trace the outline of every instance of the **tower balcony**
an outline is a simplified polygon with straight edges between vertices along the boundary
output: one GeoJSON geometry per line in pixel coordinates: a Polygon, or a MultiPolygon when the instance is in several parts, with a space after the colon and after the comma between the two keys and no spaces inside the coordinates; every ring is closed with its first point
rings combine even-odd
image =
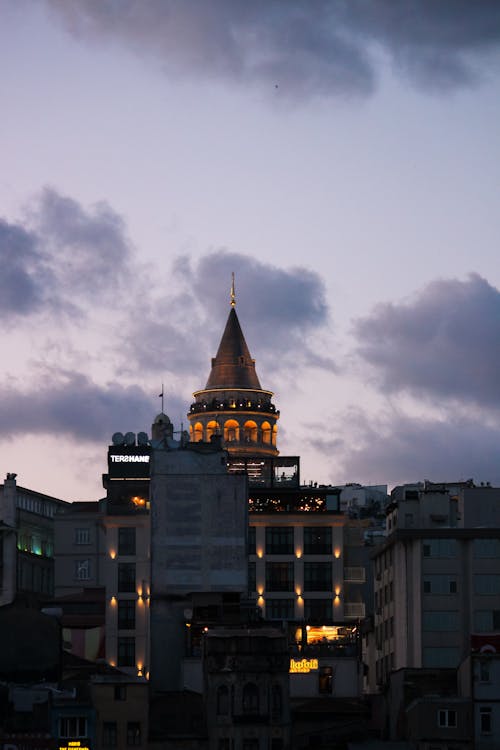
{"type": "Polygon", "coordinates": [[[260,399],[248,399],[250,398],[240,399],[230,398],[226,400],[220,400],[214,397],[213,399],[196,401],[191,404],[189,414],[196,414],[214,412],[218,413],[223,412],[229,413],[236,412],[253,412],[273,415],[278,418],[280,413],[270,400],[260,399]]]}

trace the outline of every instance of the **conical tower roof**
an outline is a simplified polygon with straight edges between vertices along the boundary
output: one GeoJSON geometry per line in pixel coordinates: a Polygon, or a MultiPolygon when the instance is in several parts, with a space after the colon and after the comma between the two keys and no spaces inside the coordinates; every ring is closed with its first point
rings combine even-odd
{"type": "Polygon", "coordinates": [[[212,361],[212,368],[205,389],[245,389],[262,390],[255,368],[255,363],[251,356],[245,339],[233,304],[231,308],[216,356],[212,361]]]}

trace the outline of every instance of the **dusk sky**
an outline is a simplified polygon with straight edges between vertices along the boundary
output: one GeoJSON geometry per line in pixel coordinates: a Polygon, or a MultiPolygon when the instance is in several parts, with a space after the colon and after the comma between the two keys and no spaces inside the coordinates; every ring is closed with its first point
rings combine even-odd
{"type": "Polygon", "coordinates": [[[278,443],[281,455],[300,455],[303,482],[394,484],[418,480],[451,481],[470,478],[500,485],[500,2],[457,0],[0,0],[0,322],[2,329],[0,368],[0,473],[17,472],[20,485],[69,500],[94,500],[103,495],[101,478],[112,433],[147,430],[160,408],[161,383],[165,385],[165,409],[177,429],[185,425],[193,390],[204,388],[228,313],[231,272],[236,276],[237,312],[263,388],[274,391],[280,417],[278,443]]]}

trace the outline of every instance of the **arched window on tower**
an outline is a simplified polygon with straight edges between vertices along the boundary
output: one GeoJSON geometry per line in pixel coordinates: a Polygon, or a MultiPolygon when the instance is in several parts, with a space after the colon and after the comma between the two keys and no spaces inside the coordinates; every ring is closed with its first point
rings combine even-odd
{"type": "Polygon", "coordinates": [[[276,446],[277,438],[277,432],[278,430],[277,425],[274,425],[272,429],[272,442],[273,446],[276,446]]]}
{"type": "Polygon", "coordinates": [[[225,421],[224,430],[224,438],[225,442],[234,442],[239,441],[239,425],[237,421],[233,419],[225,421]]]}
{"type": "Polygon", "coordinates": [[[271,426],[269,422],[268,421],[264,421],[261,428],[262,432],[262,443],[270,445],[271,443],[271,426]]]}
{"type": "Polygon", "coordinates": [[[218,422],[214,420],[212,420],[207,423],[206,433],[207,439],[207,441],[210,441],[211,437],[214,435],[220,434],[220,426],[218,422]]]}
{"type": "Polygon", "coordinates": [[[252,420],[247,420],[244,425],[244,441],[249,443],[252,442],[257,442],[257,426],[256,422],[252,420]]]}
{"type": "Polygon", "coordinates": [[[203,426],[201,422],[197,422],[194,427],[194,442],[198,442],[203,441],[203,426]]]}

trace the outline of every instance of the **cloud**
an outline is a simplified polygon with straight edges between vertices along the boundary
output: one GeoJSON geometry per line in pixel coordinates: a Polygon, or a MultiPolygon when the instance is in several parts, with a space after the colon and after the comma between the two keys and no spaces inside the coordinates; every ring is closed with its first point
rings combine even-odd
{"type": "Polygon", "coordinates": [[[459,399],[485,407],[500,408],[500,346],[500,291],[474,273],[466,281],[452,280],[438,280],[431,283],[408,302],[384,304],[376,307],[371,316],[356,321],[354,330],[359,344],[358,351],[361,357],[376,369],[380,390],[390,393],[405,391],[434,399],[459,399]]]}
{"type": "Polygon", "coordinates": [[[9,322],[14,316],[28,316],[38,311],[43,303],[45,281],[48,279],[45,274],[43,257],[38,248],[37,237],[31,232],[20,226],[12,224],[0,219],[0,265],[2,269],[0,276],[0,317],[9,322]]]}
{"type": "Polygon", "coordinates": [[[391,486],[402,483],[427,479],[434,481],[455,481],[472,477],[477,481],[490,481],[495,484],[500,484],[500,467],[498,461],[498,447],[500,440],[500,426],[462,415],[456,416],[451,415],[446,419],[413,418],[403,414],[389,414],[372,417],[353,409],[336,420],[343,425],[342,444],[335,434],[330,441],[311,439],[311,445],[326,457],[334,468],[331,478],[333,482],[387,483],[391,486]]]}
{"type": "Polygon", "coordinates": [[[131,322],[124,345],[127,361],[148,362],[148,368],[176,373],[200,373],[200,387],[208,377],[211,359],[216,353],[230,307],[231,272],[236,273],[236,308],[251,354],[257,358],[257,371],[264,362],[267,373],[300,362],[332,371],[336,364],[326,354],[316,354],[308,339],[325,329],[328,322],[328,310],[324,285],[319,275],[305,268],[282,269],[243,254],[221,250],[211,252],[194,262],[186,256],[176,259],[172,266],[171,277],[178,292],[151,305],[131,322]]]}
{"type": "MultiPolygon", "coordinates": [[[[86,442],[109,440],[114,431],[145,431],[149,433],[155,410],[155,401],[157,394],[148,394],[138,386],[124,386],[115,382],[99,385],[86,376],[75,372],[54,371],[37,378],[36,386],[22,390],[12,385],[0,385],[0,409],[1,439],[13,438],[22,434],[51,434],[86,442]]],[[[156,403],[156,411],[160,410],[156,403]]]]}
{"type": "Polygon", "coordinates": [[[157,57],[170,74],[189,74],[263,85],[274,92],[278,83],[280,95],[304,99],[317,95],[357,94],[365,95],[373,91],[376,82],[379,51],[383,52],[397,70],[420,86],[442,90],[472,84],[480,77],[484,54],[497,48],[500,37],[500,6],[487,0],[441,0],[435,3],[416,0],[322,0],[312,3],[306,0],[213,0],[209,3],[204,0],[123,0],[119,3],[109,0],[46,0],[49,7],[71,33],[78,37],[104,42],[113,39],[128,45],[138,53],[157,57]]]}
{"type": "Polygon", "coordinates": [[[47,187],[31,204],[23,220],[12,224],[0,218],[0,262],[3,270],[0,279],[0,322],[10,323],[14,317],[30,317],[41,312],[51,313],[80,314],[89,301],[108,299],[131,278],[132,259],[130,244],[126,236],[123,219],[103,201],[86,210],[76,201],[47,187]]]}

